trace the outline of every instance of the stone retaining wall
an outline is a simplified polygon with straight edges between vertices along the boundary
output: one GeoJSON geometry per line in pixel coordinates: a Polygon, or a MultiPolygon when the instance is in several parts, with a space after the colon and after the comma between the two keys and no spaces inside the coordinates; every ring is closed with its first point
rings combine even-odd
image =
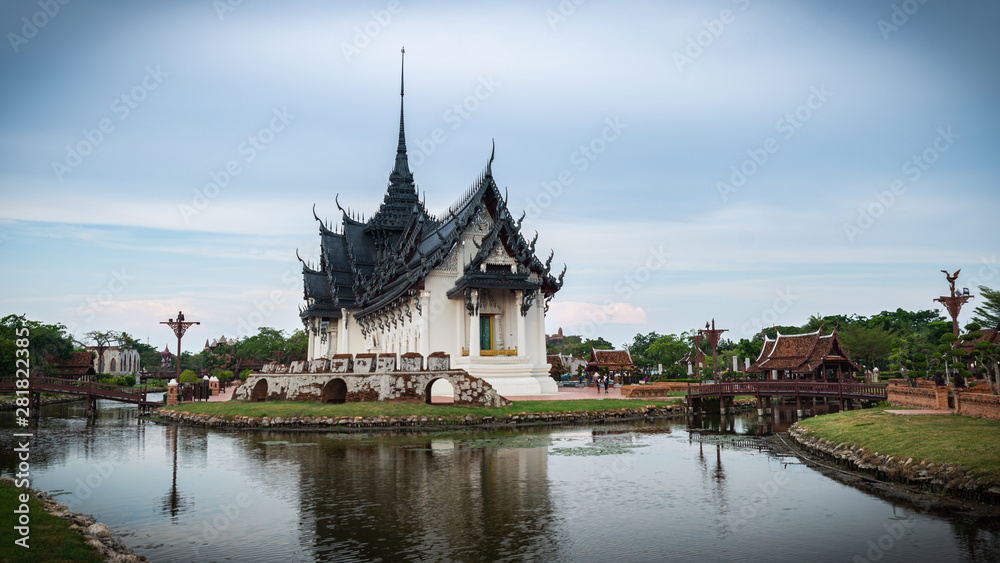
{"type": "Polygon", "coordinates": [[[251,429],[256,428],[329,431],[332,427],[342,429],[413,428],[456,426],[532,425],[545,424],[589,423],[684,416],[686,409],[680,405],[658,407],[649,405],[642,407],[588,411],[507,414],[502,416],[481,416],[475,415],[451,416],[418,415],[391,417],[387,416],[367,417],[344,416],[336,417],[255,417],[194,414],[175,410],[157,409],[153,414],[171,422],[201,426],[251,429]]]}
{"type": "MultiPolygon", "coordinates": [[[[233,393],[233,400],[264,401],[313,401],[327,403],[390,401],[401,402],[429,402],[431,385],[438,380],[447,380],[454,388],[454,404],[461,405],[505,406],[511,403],[503,397],[485,380],[471,376],[463,370],[428,372],[342,373],[303,373],[251,374],[233,393]]],[[[355,366],[368,358],[361,359],[355,358],[355,366]]]]}
{"type": "Polygon", "coordinates": [[[906,459],[870,451],[855,445],[834,442],[813,436],[807,436],[807,429],[797,423],[790,428],[788,434],[799,445],[812,452],[847,465],[853,469],[871,472],[881,479],[905,483],[943,492],[950,495],[996,504],[1000,504],[1000,483],[993,477],[976,477],[964,468],[945,463],[940,465],[924,460],[918,461],[911,458],[906,459]]]}

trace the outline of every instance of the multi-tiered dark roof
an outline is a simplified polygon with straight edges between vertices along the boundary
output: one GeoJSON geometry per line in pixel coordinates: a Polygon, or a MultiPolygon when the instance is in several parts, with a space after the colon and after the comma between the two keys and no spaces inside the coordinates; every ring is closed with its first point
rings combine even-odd
{"type": "Polygon", "coordinates": [[[539,289],[548,301],[561,288],[565,271],[556,278],[550,272],[552,256],[543,264],[534,254],[537,235],[528,243],[519,230],[524,216],[514,221],[492,175],[492,152],[483,173],[458,201],[441,216],[431,216],[420,201],[408,162],[405,140],[401,87],[401,103],[399,137],[395,162],[384,199],[377,212],[365,222],[347,212],[336,202],[342,214],[342,226],[339,232],[313,214],[320,223],[321,252],[318,266],[303,262],[304,294],[307,304],[299,311],[304,323],[315,317],[340,319],[342,308],[350,310],[363,327],[366,317],[408,302],[423,286],[423,279],[452,254],[471,221],[484,212],[489,214],[491,227],[481,241],[473,241],[478,251],[448,294],[448,298],[465,297],[467,307],[472,308],[471,289],[492,288],[525,291],[523,310],[530,308],[530,292],[539,289]],[[499,247],[517,262],[516,267],[487,264],[487,259],[499,247]]]}

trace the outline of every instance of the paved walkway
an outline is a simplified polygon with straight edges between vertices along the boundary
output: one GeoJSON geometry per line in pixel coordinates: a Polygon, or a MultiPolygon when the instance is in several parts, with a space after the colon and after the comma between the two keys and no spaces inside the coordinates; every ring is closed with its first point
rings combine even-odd
{"type": "Polygon", "coordinates": [[[603,399],[622,399],[620,388],[609,387],[606,393],[602,387],[599,394],[594,386],[587,387],[559,387],[557,394],[517,396],[506,396],[506,398],[513,401],[538,400],[548,401],[555,400],[603,399]]]}
{"type": "Polygon", "coordinates": [[[220,388],[220,394],[211,396],[208,400],[210,402],[214,402],[227,401],[231,400],[233,392],[237,388],[234,386],[226,388],[220,388]]]}
{"type": "Polygon", "coordinates": [[[902,409],[898,410],[885,410],[884,412],[897,415],[946,415],[955,413],[955,409],[943,409],[939,410],[925,409],[907,409],[905,410],[902,409]]]}

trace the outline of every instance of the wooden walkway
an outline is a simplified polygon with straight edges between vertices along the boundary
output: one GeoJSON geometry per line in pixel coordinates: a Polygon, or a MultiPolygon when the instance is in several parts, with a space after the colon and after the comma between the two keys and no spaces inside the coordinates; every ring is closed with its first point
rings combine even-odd
{"type": "Polygon", "coordinates": [[[843,409],[846,401],[854,400],[869,401],[883,401],[887,399],[885,384],[873,384],[849,382],[819,382],[807,380],[793,380],[775,381],[752,381],[706,384],[689,384],[686,399],[689,409],[700,410],[702,400],[708,398],[720,398],[720,406],[729,403],[737,396],[754,396],[757,400],[759,409],[769,408],[771,397],[794,397],[799,411],[802,398],[820,398],[837,400],[843,409]]]}
{"type": "MultiPolygon", "coordinates": [[[[23,392],[31,397],[33,405],[40,405],[40,393],[46,393],[85,397],[88,409],[95,407],[97,399],[103,399],[136,404],[142,410],[164,405],[160,402],[147,400],[147,391],[146,387],[138,388],[126,387],[109,384],[92,382],[82,382],[59,378],[33,376],[28,379],[30,387],[24,388],[17,388],[17,377],[0,377],[0,392],[23,392]]],[[[33,408],[33,414],[38,414],[41,408],[33,408]]]]}

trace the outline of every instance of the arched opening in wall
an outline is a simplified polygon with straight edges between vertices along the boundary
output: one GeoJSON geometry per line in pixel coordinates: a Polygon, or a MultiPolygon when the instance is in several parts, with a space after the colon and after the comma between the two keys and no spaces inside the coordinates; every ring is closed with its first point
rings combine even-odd
{"type": "Polygon", "coordinates": [[[324,385],[321,396],[321,403],[342,404],[346,402],[347,387],[346,383],[343,379],[337,378],[329,381],[324,385]]]}
{"type": "Polygon", "coordinates": [[[455,388],[448,380],[441,378],[432,381],[427,387],[425,398],[427,404],[453,404],[455,401],[455,388]]]}
{"type": "Polygon", "coordinates": [[[255,385],[251,393],[250,400],[252,402],[265,402],[268,394],[268,384],[266,379],[260,379],[255,385]]]}
{"type": "Polygon", "coordinates": [[[112,358],[110,362],[110,368],[109,373],[114,373],[118,371],[117,368],[117,363],[115,358],[112,358]]]}

